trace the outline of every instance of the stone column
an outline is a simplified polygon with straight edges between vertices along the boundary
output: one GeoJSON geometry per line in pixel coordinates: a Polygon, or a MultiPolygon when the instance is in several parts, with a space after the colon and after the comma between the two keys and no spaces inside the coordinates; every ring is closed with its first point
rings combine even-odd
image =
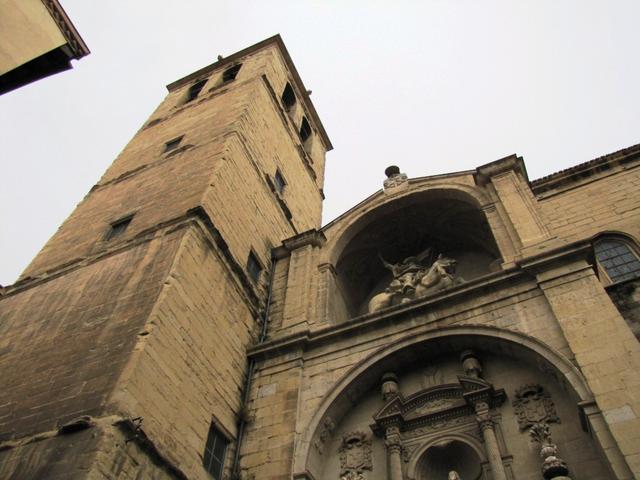
{"type": "Polygon", "coordinates": [[[476,418],[479,424],[484,440],[487,455],[491,468],[493,480],[507,480],[494,428],[494,423],[489,412],[489,407],[487,403],[479,402],[475,406],[477,416],[476,418]]]}
{"type": "Polygon", "coordinates": [[[388,477],[389,480],[403,480],[402,465],[401,452],[402,446],[399,429],[398,427],[389,427],[385,433],[385,443],[387,451],[388,477]]]}

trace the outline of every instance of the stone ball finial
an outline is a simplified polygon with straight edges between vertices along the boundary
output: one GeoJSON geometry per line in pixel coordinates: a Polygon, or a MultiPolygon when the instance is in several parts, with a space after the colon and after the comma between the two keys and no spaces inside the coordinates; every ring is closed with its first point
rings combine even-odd
{"type": "Polygon", "coordinates": [[[387,178],[391,178],[393,176],[400,174],[400,169],[398,166],[392,165],[388,167],[387,167],[384,172],[387,177],[387,178]]]}

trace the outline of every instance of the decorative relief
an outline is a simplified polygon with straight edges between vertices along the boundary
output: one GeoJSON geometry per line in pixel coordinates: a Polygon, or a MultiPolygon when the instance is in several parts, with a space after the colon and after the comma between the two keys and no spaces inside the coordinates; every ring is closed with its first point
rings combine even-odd
{"type": "Polygon", "coordinates": [[[344,435],[339,449],[340,471],[340,476],[341,480],[357,480],[363,478],[361,473],[365,470],[372,470],[372,461],[371,436],[361,431],[356,431],[344,435]]]}
{"type": "Polygon", "coordinates": [[[436,259],[430,247],[418,255],[408,257],[396,264],[389,263],[380,256],[382,263],[393,274],[393,279],[384,291],[372,297],[368,306],[368,311],[372,313],[391,306],[408,302],[421,297],[426,296],[459,284],[465,280],[456,276],[457,261],[439,254],[436,259]]]}
{"type": "Polygon", "coordinates": [[[395,426],[386,429],[385,438],[385,444],[387,451],[391,454],[395,453],[400,454],[402,449],[402,441],[399,428],[395,426]]]}
{"type": "Polygon", "coordinates": [[[408,446],[403,445],[402,450],[402,458],[405,463],[409,462],[413,453],[418,447],[420,445],[416,445],[408,446]]]}
{"type": "Polygon", "coordinates": [[[533,424],[529,430],[529,436],[533,442],[540,444],[541,448],[540,452],[540,456],[543,460],[541,468],[544,480],[571,480],[568,476],[569,470],[566,462],[558,456],[558,448],[553,442],[551,438],[549,425],[543,422],[533,424]]]}
{"type": "Polygon", "coordinates": [[[421,415],[434,412],[445,408],[453,405],[459,403],[457,399],[443,398],[439,398],[429,401],[428,401],[419,407],[414,410],[414,412],[421,415]]]}
{"type": "Polygon", "coordinates": [[[318,452],[318,453],[322,455],[324,451],[324,446],[327,440],[332,434],[335,429],[335,424],[330,417],[326,417],[323,421],[320,432],[317,439],[314,442],[314,446],[318,452]]]}
{"type": "Polygon", "coordinates": [[[385,190],[400,186],[408,183],[408,178],[405,173],[401,173],[399,167],[395,166],[391,166],[384,170],[387,177],[384,181],[383,184],[385,190]]]}
{"type": "Polygon", "coordinates": [[[434,431],[444,429],[446,428],[464,424],[469,422],[469,418],[462,415],[461,417],[437,420],[427,425],[417,428],[409,430],[403,433],[404,437],[409,438],[413,438],[421,436],[426,435],[434,431]]]}
{"type": "Polygon", "coordinates": [[[444,382],[444,372],[436,365],[431,365],[425,369],[423,375],[423,388],[425,389],[445,383],[444,382]]]}
{"type": "Polygon", "coordinates": [[[556,413],[554,404],[549,394],[545,392],[542,386],[538,384],[526,384],[515,391],[515,398],[512,402],[519,426],[521,432],[538,423],[560,423],[560,420],[556,413]]]}

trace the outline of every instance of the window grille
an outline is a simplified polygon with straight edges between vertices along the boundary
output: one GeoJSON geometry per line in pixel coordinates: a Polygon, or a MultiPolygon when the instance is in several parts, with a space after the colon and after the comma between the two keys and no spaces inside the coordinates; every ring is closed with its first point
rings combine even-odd
{"type": "Polygon", "coordinates": [[[227,447],[229,443],[227,439],[215,425],[212,421],[209,431],[203,459],[203,464],[205,468],[215,480],[221,480],[223,470],[227,447]]]}
{"type": "Polygon", "coordinates": [[[640,261],[634,251],[625,243],[621,241],[613,239],[607,239],[596,242],[594,248],[596,259],[598,263],[608,276],[612,283],[620,282],[635,278],[640,276],[640,261]]]}

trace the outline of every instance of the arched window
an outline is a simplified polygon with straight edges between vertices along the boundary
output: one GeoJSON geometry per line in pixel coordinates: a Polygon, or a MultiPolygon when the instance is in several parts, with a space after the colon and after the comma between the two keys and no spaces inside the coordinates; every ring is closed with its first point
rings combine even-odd
{"type": "Polygon", "coordinates": [[[637,253],[629,243],[617,238],[608,237],[596,241],[594,245],[594,250],[595,256],[600,272],[605,274],[610,283],[617,283],[640,277],[640,260],[637,253]]]}

